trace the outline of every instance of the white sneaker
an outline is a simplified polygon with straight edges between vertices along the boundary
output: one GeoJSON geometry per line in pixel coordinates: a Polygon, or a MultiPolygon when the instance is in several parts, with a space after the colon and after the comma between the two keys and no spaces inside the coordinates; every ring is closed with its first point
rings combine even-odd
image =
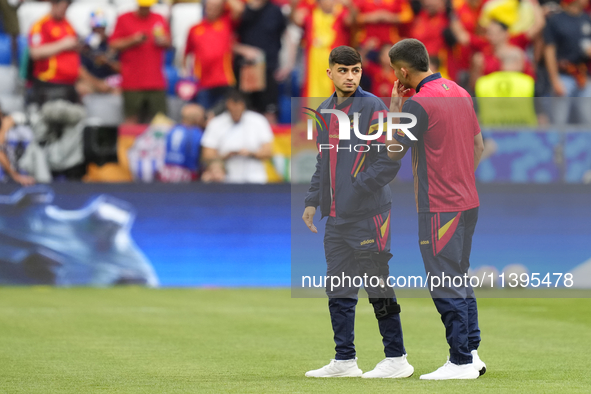
{"type": "Polygon", "coordinates": [[[472,350],[471,352],[473,360],[473,365],[476,370],[479,371],[479,375],[482,376],[486,371],[486,365],[479,357],[477,350],[472,350]]]}
{"type": "Polygon", "coordinates": [[[406,359],[407,355],[406,354],[402,356],[386,358],[378,363],[372,371],[367,372],[362,375],[362,378],[406,378],[412,376],[414,369],[412,365],[410,365],[406,359]]]}
{"type": "Polygon", "coordinates": [[[305,377],[359,377],[364,373],[357,367],[357,358],[349,360],[333,360],[327,365],[319,369],[306,372],[305,377]]]}
{"type": "Polygon", "coordinates": [[[459,365],[452,363],[448,360],[442,367],[431,373],[419,376],[421,380],[438,380],[461,379],[476,379],[480,376],[479,373],[472,364],[467,364],[459,365]]]}

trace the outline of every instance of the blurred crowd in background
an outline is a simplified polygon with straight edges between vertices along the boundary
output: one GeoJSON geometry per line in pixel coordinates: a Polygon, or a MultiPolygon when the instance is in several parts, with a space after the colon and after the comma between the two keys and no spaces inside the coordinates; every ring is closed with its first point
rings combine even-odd
{"type": "MultiPolygon", "coordinates": [[[[211,0],[165,4],[150,0],[53,0],[49,2],[24,2],[20,0],[0,0],[0,103],[3,115],[0,133],[2,176],[22,184],[67,179],[118,181],[141,180],[265,183],[273,176],[265,166],[277,150],[277,139],[291,120],[290,97],[328,97],[334,90],[326,74],[330,50],[342,44],[357,47],[363,58],[362,88],[381,97],[389,97],[396,78],[389,64],[388,49],[400,39],[411,37],[421,40],[429,52],[432,70],[459,83],[476,97],[591,97],[591,20],[588,0],[450,0],[211,0]],[[126,146],[125,135],[133,137],[126,146]]],[[[591,124],[591,112],[582,105],[586,100],[564,101],[547,116],[535,120],[544,123],[567,123],[571,118],[569,104],[579,122],[591,124]]],[[[281,164],[274,167],[284,181],[281,164]]]]}

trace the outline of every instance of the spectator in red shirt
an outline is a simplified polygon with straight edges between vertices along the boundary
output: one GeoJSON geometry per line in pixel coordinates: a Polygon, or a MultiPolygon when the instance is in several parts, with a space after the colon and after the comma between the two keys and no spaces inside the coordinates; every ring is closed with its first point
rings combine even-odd
{"type": "Polygon", "coordinates": [[[478,23],[479,18],[484,0],[466,0],[453,10],[450,16],[450,28],[445,35],[448,49],[444,66],[450,78],[462,86],[467,86],[469,81],[469,72],[471,60],[474,53],[480,50],[486,45],[486,41],[484,37],[484,30],[478,23]]]}
{"type": "Polygon", "coordinates": [[[410,32],[410,36],[419,40],[425,45],[430,57],[438,57],[442,56],[441,51],[445,50],[445,42],[443,36],[443,32],[449,25],[449,18],[447,17],[445,0],[421,0],[421,10],[415,18],[410,32]]]}
{"type": "Polygon", "coordinates": [[[359,26],[357,38],[357,43],[364,44],[370,39],[375,37],[378,41],[378,47],[387,44],[391,45],[397,42],[401,39],[399,32],[399,25],[410,23],[413,17],[413,13],[408,0],[355,0],[355,4],[358,14],[356,19],[359,26]]]}
{"type": "MultiPolygon", "coordinates": [[[[537,42],[541,37],[541,32],[545,25],[545,19],[544,12],[538,0],[525,0],[517,2],[513,2],[510,0],[489,0],[483,6],[479,20],[479,24],[485,28],[487,27],[490,20],[496,20],[508,26],[509,38],[510,43],[525,50],[533,43],[539,46],[537,42]]],[[[542,52],[540,49],[535,52],[542,52]]],[[[535,58],[539,61],[539,56],[535,58]]]]}
{"type": "Polygon", "coordinates": [[[292,0],[292,6],[291,4],[292,14],[292,19],[302,19],[306,17],[317,5],[317,0],[292,0]]]}
{"type": "Polygon", "coordinates": [[[164,58],[164,52],[171,44],[169,26],[162,16],[152,12],[150,8],[157,0],[138,0],[138,10],[121,15],[118,19],[113,33],[109,42],[111,48],[120,52],[120,57],[125,119],[127,123],[149,122],[154,115],[159,112],[166,113],[167,108],[165,91],[166,83],[163,72],[164,58]]]}
{"type": "Polygon", "coordinates": [[[471,71],[471,87],[474,87],[477,79],[481,76],[500,71],[507,71],[522,72],[534,77],[534,70],[524,51],[519,47],[511,44],[508,30],[508,26],[496,20],[492,20],[486,28],[486,37],[488,44],[482,51],[475,54],[471,71]]]}
{"type": "Polygon", "coordinates": [[[75,84],[80,74],[80,58],[77,51],[78,41],[75,31],[66,19],[66,12],[70,3],[69,0],[52,0],[50,13],[38,21],[32,26],[29,37],[30,55],[33,62],[33,84],[31,101],[40,104],[52,99],[63,99],[75,102],[79,101],[78,95],[75,88],[75,84]]]}
{"type": "Polygon", "coordinates": [[[233,48],[235,41],[234,28],[245,7],[240,0],[206,0],[205,5],[205,16],[203,20],[189,30],[185,53],[185,65],[192,57],[194,75],[199,81],[200,90],[197,95],[196,102],[208,110],[222,100],[235,84],[235,78],[233,70],[233,48]]]}

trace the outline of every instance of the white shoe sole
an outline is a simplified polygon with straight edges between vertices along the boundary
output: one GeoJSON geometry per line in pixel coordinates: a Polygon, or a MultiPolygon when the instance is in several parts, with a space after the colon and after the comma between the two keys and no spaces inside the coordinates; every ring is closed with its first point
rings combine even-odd
{"type": "Polygon", "coordinates": [[[353,372],[344,373],[335,375],[325,376],[316,376],[310,375],[306,372],[305,377],[319,378],[330,378],[349,377],[361,377],[363,373],[362,370],[358,369],[357,371],[353,372]]]}
{"type": "Polygon", "coordinates": [[[409,365],[409,368],[405,368],[404,370],[400,371],[388,376],[368,376],[369,372],[365,374],[362,375],[362,378],[372,379],[389,378],[406,378],[411,377],[414,373],[414,367],[413,367],[409,365]]]}

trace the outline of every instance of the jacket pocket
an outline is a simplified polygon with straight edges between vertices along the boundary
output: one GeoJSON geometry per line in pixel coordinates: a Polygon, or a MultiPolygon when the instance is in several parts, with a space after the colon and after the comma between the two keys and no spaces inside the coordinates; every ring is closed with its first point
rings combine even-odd
{"type": "Polygon", "coordinates": [[[360,215],[369,210],[372,205],[373,197],[371,193],[360,193],[353,185],[355,179],[352,175],[350,185],[347,185],[346,189],[341,195],[341,202],[337,197],[336,203],[341,217],[346,218],[354,217],[360,215]]]}

